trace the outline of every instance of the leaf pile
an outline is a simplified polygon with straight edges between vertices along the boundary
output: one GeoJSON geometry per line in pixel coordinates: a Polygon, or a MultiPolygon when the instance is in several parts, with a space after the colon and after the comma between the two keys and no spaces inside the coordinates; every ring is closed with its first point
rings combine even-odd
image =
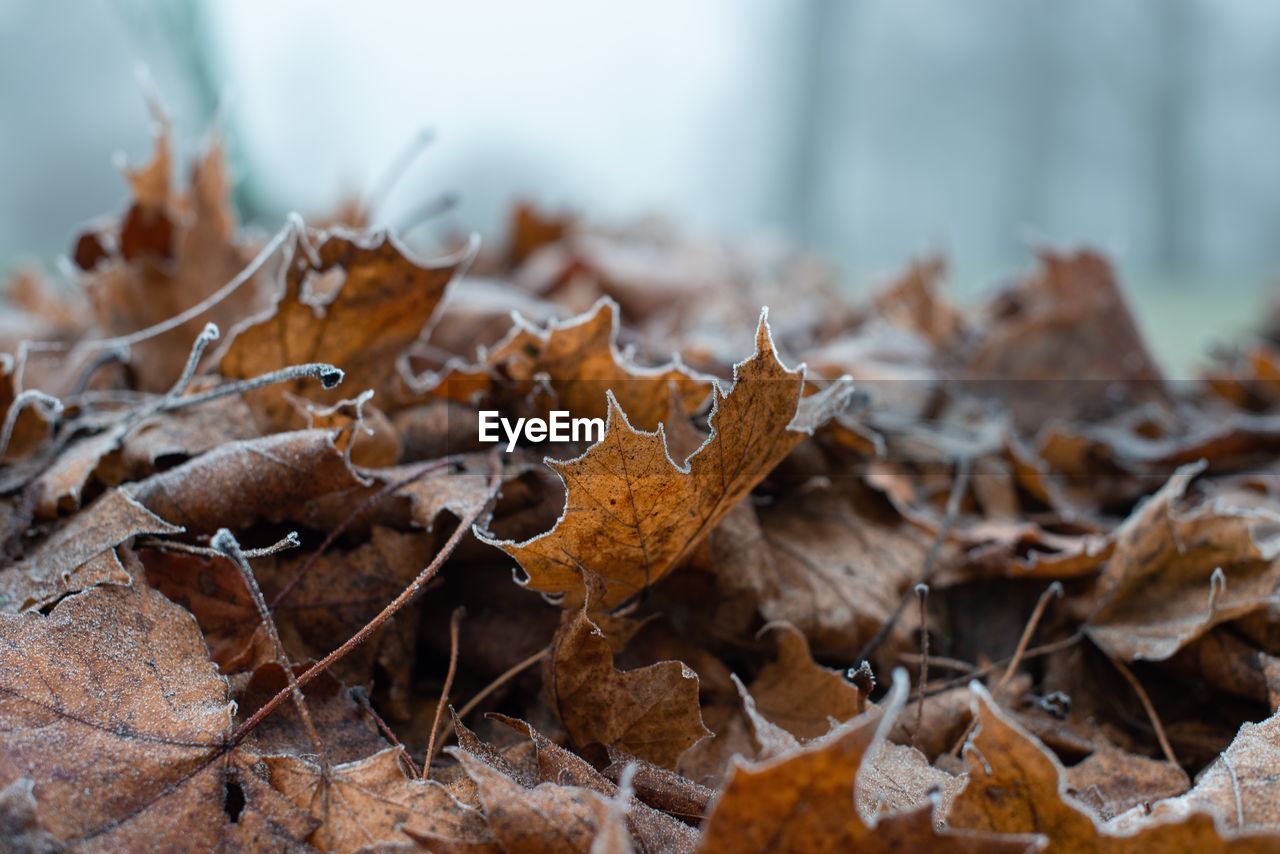
{"type": "Polygon", "coordinates": [[[12,283],[0,389],[0,836],[12,850],[119,849],[550,851],[1280,850],[1280,468],[1280,350],[1262,340],[1188,385],[1163,380],[1106,261],[1091,252],[1043,252],[1036,270],[970,310],[946,302],[941,262],[921,260],[867,301],[850,301],[819,264],[790,250],[689,240],[653,225],[611,230],[519,205],[497,250],[464,241],[431,259],[356,221],[315,230],[296,218],[265,242],[235,222],[216,145],[175,188],[167,133],[150,164],[128,173],[130,204],[77,236],[69,289],[27,273],[12,283]],[[559,410],[608,422],[596,444],[523,444],[510,455],[477,440],[477,410],[526,419],[559,410]]]}

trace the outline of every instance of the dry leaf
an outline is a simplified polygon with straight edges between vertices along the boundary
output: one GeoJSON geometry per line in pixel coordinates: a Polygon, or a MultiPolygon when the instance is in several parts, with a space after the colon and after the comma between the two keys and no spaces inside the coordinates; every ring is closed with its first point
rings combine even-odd
{"type": "Polygon", "coordinates": [[[555,638],[547,667],[546,682],[553,706],[574,742],[580,745],[596,742],[621,749],[666,768],[674,768],[682,753],[709,733],[703,724],[698,699],[698,675],[681,662],[668,661],[621,673],[614,667],[614,653],[608,639],[591,619],[585,605],[576,615],[567,615],[555,638]]]}
{"type": "Polygon", "coordinates": [[[282,291],[273,309],[234,328],[222,352],[218,368],[225,377],[244,379],[298,364],[323,363],[335,365],[346,373],[344,391],[320,395],[300,384],[269,387],[252,393],[249,398],[261,428],[281,429],[298,425],[297,416],[285,393],[329,403],[372,388],[381,400],[391,395],[398,357],[427,328],[451,280],[475,253],[472,246],[431,262],[419,261],[390,233],[366,237],[340,232],[316,235],[298,228],[286,251],[282,291]]]}
{"type": "Polygon", "coordinates": [[[607,608],[621,603],[671,572],[710,531],[792,448],[846,403],[849,389],[834,385],[826,392],[801,399],[804,369],[788,370],[777,359],[763,314],[756,335],[756,355],[736,366],[734,386],[726,396],[717,385],[712,437],[681,466],[669,457],[661,428],[652,434],[634,429],[615,400],[611,403],[605,437],[575,461],[549,463],[565,481],[568,495],[564,514],[551,531],[524,542],[490,540],[517,559],[527,575],[526,585],[545,594],[562,597],[565,607],[576,607],[583,599],[582,571],[598,574],[607,585],[599,606],[607,608]]]}
{"type": "Polygon", "coordinates": [[[1223,506],[1218,501],[1183,511],[1177,504],[1201,465],[1183,468],[1119,529],[1115,551],[1100,579],[1100,604],[1085,628],[1092,640],[1112,654],[1127,659],[1163,660],[1220,623],[1272,605],[1280,576],[1280,513],[1223,506]]]}

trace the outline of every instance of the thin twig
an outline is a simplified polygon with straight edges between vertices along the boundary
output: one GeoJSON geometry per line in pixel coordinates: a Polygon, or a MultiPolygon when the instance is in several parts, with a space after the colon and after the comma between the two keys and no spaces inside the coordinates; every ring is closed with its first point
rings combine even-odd
{"type": "Polygon", "coordinates": [[[418,779],[422,776],[409,751],[400,741],[394,732],[374,708],[363,686],[356,686],[348,690],[350,694],[374,722],[381,733],[392,745],[400,750],[400,754],[410,771],[413,778],[418,779]]]}
{"type": "Polygon", "coordinates": [[[19,370],[25,365],[25,355],[29,352],[61,352],[69,349],[73,352],[88,352],[104,350],[118,350],[171,331],[198,317],[219,303],[251,279],[280,248],[285,245],[290,237],[301,235],[305,228],[298,216],[292,214],[281,229],[263,248],[255,258],[224,286],[199,303],[155,325],[118,337],[77,342],[73,345],[60,341],[31,341],[20,344],[19,370]]]}
{"type": "MultiPolygon", "coordinates": [[[[484,502],[467,514],[436,556],[400,594],[377,615],[346,642],[309,668],[298,677],[298,685],[302,686],[322,673],[357,647],[382,625],[406,605],[415,595],[439,570],[474,523],[487,508],[488,502],[484,502]]],[[[278,693],[233,732],[229,738],[230,745],[238,744],[288,697],[287,689],[278,693]]],[[[490,480],[490,496],[496,495],[502,471],[500,466],[495,466],[490,480]]]]}
{"type": "MultiPolygon", "coordinates": [[[[186,543],[174,540],[166,540],[147,538],[141,538],[138,542],[144,546],[148,546],[168,551],[174,551],[216,558],[227,558],[225,552],[213,548],[186,543]]],[[[286,537],[271,545],[263,548],[242,550],[243,557],[251,559],[273,555],[301,545],[297,532],[290,532],[286,537]]]]}
{"type": "MultiPolygon", "coordinates": [[[[946,505],[945,514],[922,565],[919,583],[927,583],[931,581],[942,546],[949,535],[958,515],[960,503],[968,487],[971,470],[971,460],[967,457],[959,457],[956,463],[956,475],[946,505]]],[[[904,611],[912,595],[909,591],[901,597],[893,613],[890,617],[856,655],[854,661],[868,660],[871,655],[888,636],[904,611]]]]}
{"type": "MultiPolygon", "coordinates": [[[[246,557],[234,535],[228,529],[222,528],[217,531],[211,541],[212,546],[235,565],[239,571],[257,610],[260,622],[266,632],[278,664],[284,672],[289,686],[281,693],[290,693],[312,743],[318,754],[324,755],[323,743],[306,706],[304,696],[263,595],[246,557]]],[[[296,540],[296,534],[290,538],[296,540]]]]}
{"type": "Polygon", "coordinates": [[[927,602],[929,591],[928,585],[922,582],[916,585],[914,589],[919,601],[919,613],[921,640],[921,651],[918,684],[918,694],[916,723],[912,738],[913,746],[918,747],[918,742],[923,725],[923,713],[925,697],[925,689],[928,677],[929,657],[929,642],[927,612],[927,602]]]}
{"type": "Polygon", "coordinates": [[[459,607],[453,611],[450,622],[450,656],[446,677],[436,709],[426,752],[423,763],[424,772],[429,778],[431,765],[435,754],[436,746],[436,736],[439,729],[441,718],[448,699],[456,672],[459,654],[459,632],[461,619],[465,616],[465,608],[459,607]]]}
{"type": "MultiPolygon", "coordinates": [[[[973,680],[985,677],[1012,660],[1011,656],[980,667],[972,668],[965,675],[943,681],[929,688],[926,696],[933,696],[958,687],[963,687],[973,680]]],[[[1029,649],[1023,654],[1022,659],[1024,661],[1050,654],[1070,647],[1080,642],[1084,637],[1083,632],[1078,631],[1070,636],[1029,649]]],[[[942,659],[934,658],[932,662],[937,663],[942,659]]]]}
{"type": "Polygon", "coordinates": [[[186,363],[182,372],[165,396],[166,398],[177,399],[184,394],[194,376],[203,355],[208,346],[220,337],[220,332],[217,325],[211,322],[206,324],[201,332],[194,341],[186,363]]]}
{"type": "Polygon", "coordinates": [[[1022,660],[1031,639],[1051,599],[1062,598],[1064,591],[1060,582],[1054,581],[1040,596],[1031,616],[1026,624],[1014,653],[1005,672],[993,691],[993,696],[998,696],[1008,685],[1022,660]]]}
{"type": "Polygon", "coordinates": [[[1181,766],[1166,736],[1165,731],[1158,715],[1146,691],[1138,679],[1122,661],[1114,656],[1108,650],[1104,649],[1102,651],[1134,690],[1138,697],[1151,723],[1159,745],[1167,761],[1176,768],[1181,766]]]}
{"type": "MultiPolygon", "coordinates": [[[[972,663],[964,661],[958,659],[935,655],[931,653],[929,657],[929,666],[966,674],[972,673],[977,667],[972,663]]],[[[922,654],[906,651],[899,653],[900,660],[906,663],[919,665],[923,658],[922,654]]]]}
{"type": "MultiPolygon", "coordinates": [[[[1030,641],[1050,601],[1063,595],[1063,587],[1059,581],[1055,581],[1042,592],[1032,613],[1025,626],[1014,653],[1000,680],[991,692],[993,698],[1000,702],[1002,693],[1012,678],[1025,655],[1030,641]]],[[[953,756],[958,756],[964,744],[977,726],[977,718],[973,718],[949,752],[953,756]]]]}
{"type": "Polygon", "coordinates": [[[435,131],[430,128],[423,128],[416,133],[398,153],[366,198],[359,205],[360,212],[371,219],[397,185],[407,173],[410,167],[435,139],[435,131]]]}
{"type": "Polygon", "coordinates": [[[479,692],[458,711],[453,715],[441,734],[440,743],[444,743],[454,731],[454,721],[463,719],[496,690],[518,675],[547,657],[551,650],[547,647],[516,664],[500,675],[479,692]]]}

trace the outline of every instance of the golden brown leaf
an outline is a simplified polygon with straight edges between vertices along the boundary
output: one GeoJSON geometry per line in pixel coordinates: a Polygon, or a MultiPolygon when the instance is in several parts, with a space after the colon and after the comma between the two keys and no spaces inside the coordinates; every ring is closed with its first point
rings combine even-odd
{"type": "MultiPolygon", "coordinates": [[[[82,282],[99,325],[110,335],[125,335],[160,324],[206,300],[235,280],[257,252],[257,247],[238,239],[220,144],[213,141],[193,168],[189,190],[175,195],[169,185],[172,167],[168,127],[160,127],[154,159],[143,168],[127,173],[134,199],[122,219],[98,232],[87,232],[79,238],[74,258],[84,271],[82,282]]],[[[130,364],[143,390],[164,392],[180,374],[191,343],[208,321],[227,329],[242,317],[263,309],[266,295],[259,276],[251,277],[205,311],[168,330],[132,344],[130,364]]]]}
{"type": "Polygon", "coordinates": [[[711,438],[681,466],[669,457],[661,428],[653,434],[634,429],[612,395],[605,437],[579,458],[567,462],[547,461],[565,481],[568,494],[564,513],[552,530],[524,542],[487,540],[517,558],[527,576],[526,585],[545,594],[562,597],[565,607],[578,607],[584,596],[582,572],[593,572],[605,580],[606,590],[598,606],[614,607],[670,573],[706,537],[719,520],[817,426],[845,405],[850,389],[839,383],[822,393],[801,399],[804,369],[789,370],[778,361],[763,313],[756,335],[756,354],[735,367],[735,384],[727,396],[716,386],[711,438]]]}
{"type": "MultiPolygon", "coordinates": [[[[533,393],[538,378],[545,377],[554,394],[553,404],[579,417],[605,418],[609,413],[605,391],[611,391],[632,425],[642,430],[654,431],[667,415],[673,387],[687,415],[699,410],[711,390],[712,378],[694,374],[677,361],[659,367],[647,368],[634,364],[629,356],[618,351],[619,308],[613,300],[604,297],[586,314],[539,329],[518,316],[509,335],[484,354],[484,374],[498,376],[507,396],[517,400],[533,393]]],[[[472,384],[463,384],[458,391],[473,393],[472,384]]]]}
{"type": "Polygon", "coordinates": [[[1141,824],[1137,831],[1120,836],[1102,829],[1086,808],[1066,794],[1066,783],[1060,762],[1000,710],[983,687],[975,682],[972,686],[978,728],[965,749],[970,779],[956,798],[947,817],[947,825],[992,832],[1017,834],[1038,833],[1048,837],[1051,850],[1125,852],[1165,851],[1194,852],[1207,850],[1260,851],[1274,850],[1280,838],[1257,835],[1231,838],[1219,834],[1210,815],[1185,813],[1179,820],[1141,824]]]}
{"type": "Polygon", "coordinates": [[[863,820],[855,807],[855,787],[865,757],[877,735],[901,707],[907,689],[905,675],[895,679],[892,695],[885,701],[885,715],[874,709],[791,753],[759,764],[737,766],[712,806],[703,829],[701,851],[899,851],[904,849],[974,851],[1025,850],[1028,841],[1015,839],[1008,842],[985,836],[938,833],[934,829],[931,804],[914,811],[884,817],[872,825],[863,820]]]}
{"type": "Polygon", "coordinates": [[[614,667],[614,653],[608,639],[592,621],[585,605],[577,614],[566,617],[555,638],[547,668],[546,682],[555,710],[575,743],[581,745],[597,742],[616,747],[667,768],[673,768],[681,754],[709,733],[702,721],[698,695],[698,676],[681,662],[668,661],[621,673],[614,667]]]}
{"type": "Polygon", "coordinates": [[[320,393],[299,383],[277,385],[251,393],[249,399],[261,428],[286,429],[299,423],[294,407],[285,399],[286,392],[328,404],[371,388],[383,400],[393,388],[398,357],[428,326],[452,279],[474,254],[474,246],[431,262],[419,261],[389,232],[364,236],[338,232],[315,235],[299,227],[288,246],[281,294],[272,309],[235,327],[223,351],[218,365],[222,375],[240,380],[297,364],[329,363],[346,372],[344,390],[320,393]]]}

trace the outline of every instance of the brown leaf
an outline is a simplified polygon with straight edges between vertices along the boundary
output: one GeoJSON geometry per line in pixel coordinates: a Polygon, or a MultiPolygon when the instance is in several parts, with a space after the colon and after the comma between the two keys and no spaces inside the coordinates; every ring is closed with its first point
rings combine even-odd
{"type": "Polygon", "coordinates": [[[437,844],[488,846],[491,840],[482,817],[473,809],[459,802],[445,787],[433,782],[407,778],[398,763],[399,748],[388,748],[364,759],[323,768],[313,761],[295,756],[267,756],[262,759],[269,769],[270,785],[320,823],[306,841],[323,850],[351,851],[427,838],[437,844]]]}
{"type": "MultiPolygon", "coordinates": [[[[354,699],[350,690],[327,672],[307,683],[301,690],[305,698],[309,716],[324,748],[326,760],[334,764],[361,760],[385,749],[390,745],[380,734],[365,708],[354,699]]],[[[305,755],[314,752],[315,747],[295,705],[290,702],[280,707],[245,738],[242,749],[261,755],[305,755]]],[[[236,692],[238,717],[243,718],[260,708],[288,683],[282,668],[273,662],[254,670],[247,683],[236,692]]],[[[295,665],[295,675],[303,670],[302,665],[295,665]]]]}
{"type": "Polygon", "coordinates": [[[359,486],[330,430],[306,430],[289,433],[281,433],[249,441],[224,444],[179,466],[123,488],[131,497],[155,514],[197,533],[212,533],[220,528],[239,529],[259,520],[300,520],[309,501],[319,496],[359,486]]]}
{"type": "Polygon", "coordinates": [[[1088,806],[1103,820],[1108,820],[1140,804],[1149,805],[1160,799],[1174,796],[1186,791],[1191,783],[1182,769],[1169,763],[1134,754],[1106,745],[1080,762],[1065,769],[1066,792],[1088,806]]]}
{"type": "Polygon", "coordinates": [[[831,490],[790,497],[755,512],[759,522],[743,520],[721,540],[718,531],[713,544],[723,552],[714,563],[717,576],[724,588],[749,592],[765,620],[790,622],[820,649],[852,656],[887,620],[905,591],[919,578],[929,546],[927,536],[905,521],[861,513],[852,498],[831,490]]]}
{"type": "Polygon", "coordinates": [[[1280,715],[1274,715],[1259,723],[1245,723],[1227,749],[1198,776],[1195,787],[1183,796],[1160,802],[1152,807],[1152,818],[1181,817],[1198,812],[1206,812],[1216,817],[1220,825],[1235,832],[1267,831],[1280,834],[1280,715]]]}
{"type": "Polygon", "coordinates": [[[0,742],[0,790],[25,776],[32,780],[39,824],[60,841],[104,848],[217,847],[229,821],[223,810],[223,775],[215,760],[232,720],[227,685],[209,659],[193,618],[149,588],[99,587],[62,600],[48,617],[34,614],[0,615],[0,712],[7,734],[0,742]]]}
{"type": "Polygon", "coordinates": [[[1098,254],[1086,250],[1069,254],[1041,251],[1041,270],[992,300],[986,309],[991,320],[975,352],[969,358],[965,370],[973,380],[966,388],[1003,399],[1023,427],[1033,431],[1057,416],[1094,418],[1123,406],[1165,399],[1160,371],[1148,352],[1108,262],[1098,254]]]}
{"type": "MultiPolygon", "coordinates": [[[[257,252],[257,247],[238,239],[220,144],[213,142],[194,166],[188,192],[174,195],[169,182],[172,168],[168,127],[160,128],[153,161],[144,168],[128,173],[134,200],[120,222],[79,236],[74,260],[85,271],[81,280],[99,324],[110,335],[125,335],[162,323],[206,300],[237,278],[257,252]]],[[[192,342],[208,321],[228,330],[240,318],[263,309],[267,295],[258,276],[252,276],[214,305],[179,325],[131,345],[131,366],[142,390],[163,392],[178,378],[192,342]]]]}
{"type": "Polygon", "coordinates": [[[566,483],[568,494],[564,513],[552,530],[524,542],[487,540],[518,559],[527,576],[526,585],[547,595],[562,596],[565,607],[576,607],[583,601],[582,571],[596,573],[606,581],[606,591],[598,606],[614,607],[670,573],[707,535],[718,521],[802,440],[846,402],[849,391],[843,384],[801,400],[803,369],[788,370],[777,359],[763,314],[757,331],[757,354],[736,366],[734,386],[728,394],[715,390],[716,408],[710,419],[715,433],[682,467],[669,458],[661,429],[651,434],[634,429],[615,400],[611,403],[605,437],[577,459],[566,462],[548,461],[566,483]]]}
{"type": "MultiPolygon", "coordinates": [[[[577,786],[593,791],[624,808],[623,823],[640,848],[647,851],[691,851],[696,845],[696,834],[690,826],[647,805],[643,798],[636,798],[623,784],[625,778],[634,781],[647,767],[647,777],[652,783],[664,774],[668,784],[665,790],[669,795],[675,789],[688,793],[687,788],[674,785],[672,781],[682,779],[673,773],[630,757],[618,774],[616,780],[597,770],[583,758],[556,744],[525,722],[494,714],[493,718],[528,736],[535,749],[538,782],[577,786]]],[[[463,747],[483,758],[487,752],[473,744],[465,744],[460,740],[463,747]]],[[[503,766],[486,761],[489,766],[504,770],[503,766]]],[[[535,785],[534,781],[521,781],[526,787],[535,785]]]]}
{"type": "Polygon", "coordinates": [[[1026,849],[1027,840],[1003,841],[988,837],[936,833],[930,805],[912,812],[885,817],[873,824],[865,823],[855,807],[855,785],[866,754],[878,733],[902,705],[907,690],[905,675],[895,681],[892,695],[885,703],[885,715],[873,710],[789,754],[755,765],[738,765],[713,804],[704,827],[701,851],[824,851],[828,850],[895,851],[906,849],[989,851],[1026,849]]]}
{"type": "Polygon", "coordinates": [[[1215,502],[1184,510],[1177,503],[1202,466],[1180,468],[1165,487],[1132,515],[1118,530],[1116,549],[1099,580],[1101,602],[1085,628],[1092,640],[1112,654],[1126,659],[1165,660],[1217,624],[1271,606],[1280,578],[1280,515],[1273,511],[1232,508],[1215,502]]]}
{"type": "MultiPolygon", "coordinates": [[[[355,634],[406,586],[431,559],[432,537],[422,533],[404,533],[374,525],[370,541],[347,551],[329,551],[314,563],[292,591],[273,609],[278,632],[292,661],[318,660],[355,634]]],[[[149,582],[191,610],[199,621],[215,659],[226,673],[246,669],[274,660],[274,653],[262,632],[258,613],[237,569],[229,560],[147,549],[142,556],[149,582]]],[[[335,664],[331,672],[346,684],[368,684],[377,664],[384,668],[396,716],[408,716],[406,707],[415,658],[418,612],[412,609],[396,616],[352,654],[335,664]]],[[[311,558],[310,552],[296,552],[253,560],[254,573],[268,601],[273,601],[311,558]]]]}
{"type": "MultiPolygon", "coordinates": [[[[562,322],[552,322],[541,330],[518,316],[510,334],[485,353],[482,375],[496,377],[504,396],[516,401],[532,395],[539,378],[545,377],[554,395],[551,402],[579,417],[604,418],[610,413],[605,392],[610,390],[633,426],[641,430],[655,430],[667,416],[673,387],[687,415],[698,411],[711,391],[712,378],[695,374],[676,361],[660,367],[642,368],[618,349],[619,309],[613,299],[601,298],[589,312],[562,322]]],[[[459,386],[446,392],[470,395],[476,391],[474,383],[446,378],[445,383],[456,382],[459,386]]]]}
{"type": "Polygon", "coordinates": [[[807,641],[795,627],[785,623],[775,623],[773,635],[778,645],[778,657],[761,670],[749,689],[760,714],[802,741],[808,741],[826,734],[831,728],[860,714],[866,706],[866,699],[857,688],[846,680],[840,672],[821,666],[812,659],[807,641]]]}
{"type": "Polygon", "coordinates": [[[621,673],[614,667],[614,653],[608,639],[591,619],[585,605],[576,615],[567,615],[555,637],[545,679],[554,708],[575,743],[581,745],[597,742],[620,749],[664,767],[673,768],[682,753],[709,733],[702,721],[699,703],[697,674],[679,661],[668,661],[621,673]]]}
{"type": "Polygon", "coordinates": [[[1117,852],[1230,850],[1235,851],[1265,851],[1274,848],[1278,839],[1260,836],[1220,837],[1210,816],[1189,814],[1177,821],[1144,823],[1137,832],[1119,836],[1101,828],[1085,807],[1065,793],[1066,783],[1060,762],[997,708],[981,684],[972,684],[979,727],[966,748],[969,782],[956,798],[947,817],[947,825],[1001,833],[1038,833],[1046,835],[1054,846],[1062,849],[1117,852]]]}
{"type": "Polygon", "coordinates": [[[14,612],[41,608],[63,596],[103,583],[128,584],[131,576],[120,563],[113,548],[141,534],[175,534],[184,530],[158,517],[122,490],[112,490],[63,524],[32,550],[23,561],[0,571],[0,611],[14,612]]]}
{"type": "Polygon", "coordinates": [[[474,246],[429,263],[418,260],[389,233],[358,236],[341,232],[314,234],[299,228],[288,246],[281,294],[273,309],[238,325],[220,354],[219,369],[225,377],[244,379],[293,365],[321,362],[338,366],[346,374],[344,390],[323,394],[297,383],[274,386],[251,393],[249,399],[262,428],[285,429],[298,425],[297,414],[284,396],[289,392],[328,404],[371,388],[381,399],[389,397],[396,374],[396,359],[427,327],[453,277],[473,256],[474,246]]]}
{"type": "Polygon", "coordinates": [[[534,853],[541,852],[591,852],[598,836],[609,827],[610,803],[594,791],[576,786],[542,783],[529,790],[467,751],[449,748],[477,787],[488,827],[503,850],[534,853]]]}

